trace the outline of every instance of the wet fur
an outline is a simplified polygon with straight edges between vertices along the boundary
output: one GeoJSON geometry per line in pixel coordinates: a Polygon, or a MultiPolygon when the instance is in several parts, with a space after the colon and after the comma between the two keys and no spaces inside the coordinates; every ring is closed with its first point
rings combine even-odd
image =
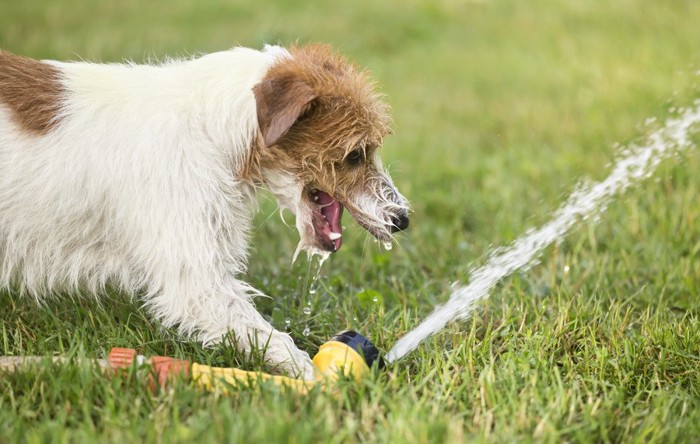
{"type": "MultiPolygon", "coordinates": [[[[343,203],[360,224],[378,238],[390,242],[392,229],[391,215],[407,213],[407,202],[396,189],[380,161],[378,151],[384,138],[390,131],[389,109],[366,72],[360,70],[323,44],[291,49],[292,57],[277,64],[270,70],[255,91],[258,103],[265,102],[259,91],[260,86],[273,82],[284,85],[284,89],[296,92],[285,99],[294,104],[287,107],[299,111],[293,126],[271,141],[265,140],[265,145],[272,145],[269,149],[256,151],[256,163],[260,169],[259,176],[294,176],[296,184],[304,184],[306,189],[316,188],[324,190],[343,203]],[[360,165],[350,165],[344,160],[355,150],[361,150],[363,160],[360,165]]],[[[312,241],[303,235],[312,229],[308,226],[298,226],[308,218],[297,218],[297,227],[302,235],[300,246],[313,248],[312,241]]],[[[310,210],[297,200],[297,207],[286,205],[296,214],[310,210]]],[[[259,121],[265,122],[264,116],[259,116],[259,121]]],[[[280,93],[273,93],[273,97],[280,97],[280,93]]],[[[275,193],[274,183],[270,188],[275,193]]]]}
{"type": "Polygon", "coordinates": [[[310,189],[322,189],[347,206],[360,223],[381,239],[391,239],[392,218],[407,211],[406,203],[380,165],[377,150],[390,125],[386,107],[365,74],[323,45],[292,48],[267,47],[264,51],[239,48],[195,58],[154,65],[39,62],[0,52],[0,286],[13,286],[39,299],[50,293],[83,289],[98,294],[108,285],[142,296],[148,309],[165,324],[213,345],[231,330],[241,350],[263,349],[269,366],[290,373],[313,377],[313,367],[306,353],[297,349],[289,336],[276,330],[256,311],[252,299],[260,293],[237,277],[245,271],[256,189],[264,185],[272,191],[282,207],[290,208],[297,216],[301,250],[322,251],[310,230],[314,207],[307,194],[310,189]],[[364,162],[351,166],[345,162],[348,153],[361,148],[364,162]]]}

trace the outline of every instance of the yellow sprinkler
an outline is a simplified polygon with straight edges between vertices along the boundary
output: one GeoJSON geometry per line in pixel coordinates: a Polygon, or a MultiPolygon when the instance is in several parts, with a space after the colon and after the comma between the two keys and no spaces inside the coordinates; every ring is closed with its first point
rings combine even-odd
{"type": "Polygon", "coordinates": [[[207,390],[227,394],[239,387],[256,387],[261,383],[270,383],[289,388],[300,393],[306,393],[318,384],[330,390],[340,374],[358,380],[365,376],[374,364],[382,368],[384,364],[377,348],[364,336],[354,331],[343,331],[319,347],[318,353],[314,356],[313,361],[316,371],[314,380],[306,380],[239,369],[214,367],[168,357],[156,356],[148,358],[137,354],[134,349],[112,348],[107,361],[110,368],[128,368],[135,364],[139,365],[146,364],[150,365],[159,385],[163,386],[174,377],[189,377],[199,386],[207,390]]]}

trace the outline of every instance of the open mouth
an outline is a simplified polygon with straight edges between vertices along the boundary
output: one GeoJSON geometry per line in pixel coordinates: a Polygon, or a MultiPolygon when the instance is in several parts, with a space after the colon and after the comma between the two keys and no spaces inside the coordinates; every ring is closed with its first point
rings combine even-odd
{"type": "Polygon", "coordinates": [[[309,193],[310,199],[315,206],[313,213],[313,225],[317,241],[324,250],[334,252],[339,250],[342,244],[342,232],[341,221],[343,210],[343,205],[327,193],[313,188],[309,193]]]}

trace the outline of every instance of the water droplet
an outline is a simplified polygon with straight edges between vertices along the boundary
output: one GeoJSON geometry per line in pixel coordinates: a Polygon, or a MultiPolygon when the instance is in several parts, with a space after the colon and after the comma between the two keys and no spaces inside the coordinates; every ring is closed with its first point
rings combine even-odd
{"type": "Polygon", "coordinates": [[[467,242],[462,240],[457,243],[457,248],[462,251],[466,251],[470,249],[471,247],[471,245],[467,242]]]}
{"type": "Polygon", "coordinates": [[[307,306],[308,307],[304,307],[303,310],[302,310],[305,315],[310,315],[312,310],[311,309],[311,308],[307,306]]]}
{"type": "Polygon", "coordinates": [[[331,255],[329,254],[321,256],[320,257],[318,263],[317,270],[315,278],[317,279],[323,266],[323,265],[329,257],[331,255]]]}
{"type": "Polygon", "coordinates": [[[383,242],[383,246],[386,251],[392,250],[393,246],[393,243],[391,242],[383,242]]]}
{"type": "Polygon", "coordinates": [[[302,334],[305,336],[309,336],[310,332],[310,328],[307,326],[306,326],[303,331],[302,334]]]}

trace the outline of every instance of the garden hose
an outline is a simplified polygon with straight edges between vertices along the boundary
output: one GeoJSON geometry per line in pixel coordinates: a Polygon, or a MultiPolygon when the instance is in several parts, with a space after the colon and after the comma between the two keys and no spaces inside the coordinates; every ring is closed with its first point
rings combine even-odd
{"type": "MultiPolygon", "coordinates": [[[[148,365],[152,376],[147,379],[152,387],[164,386],[174,378],[189,378],[204,389],[221,393],[229,393],[232,389],[244,387],[257,387],[262,383],[270,383],[288,388],[300,393],[306,393],[314,387],[320,385],[330,389],[340,375],[359,381],[368,374],[373,365],[383,368],[384,363],[377,348],[365,337],[359,333],[348,330],[338,334],[319,347],[318,353],[314,357],[315,377],[312,381],[254,371],[245,371],[240,369],[216,367],[195,363],[185,360],[162,356],[146,357],[138,354],[134,348],[112,348],[107,359],[89,359],[88,362],[95,363],[107,373],[136,366],[148,365]]],[[[42,363],[49,359],[54,363],[67,363],[75,361],[62,357],[18,356],[1,356],[0,361],[0,372],[11,372],[23,366],[42,363]]]]}

